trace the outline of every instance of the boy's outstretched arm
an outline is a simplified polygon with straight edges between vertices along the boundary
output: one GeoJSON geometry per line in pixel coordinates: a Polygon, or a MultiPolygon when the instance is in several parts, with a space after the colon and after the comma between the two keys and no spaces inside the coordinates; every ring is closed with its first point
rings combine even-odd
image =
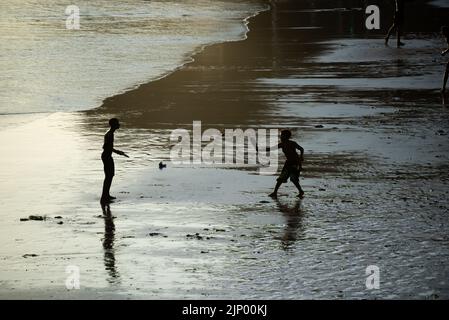
{"type": "MultiPolygon", "coordinates": [[[[276,149],[281,148],[281,144],[278,144],[278,145],[270,147],[266,147],[266,152],[270,152],[270,150],[276,148],[276,149]]],[[[257,143],[254,139],[252,140],[251,141],[254,146],[255,146],[256,152],[260,151],[259,150],[259,148],[257,143]]]]}
{"type": "Polygon", "coordinates": [[[129,156],[124,152],[116,149],[112,149],[112,153],[113,152],[115,153],[126,157],[129,158],[129,156]]]}
{"type": "MultiPolygon", "coordinates": [[[[270,147],[266,147],[266,152],[270,152],[272,148],[273,149],[277,149],[281,148],[281,144],[278,144],[278,145],[270,147]]],[[[257,148],[256,150],[258,151],[257,148]]]]}

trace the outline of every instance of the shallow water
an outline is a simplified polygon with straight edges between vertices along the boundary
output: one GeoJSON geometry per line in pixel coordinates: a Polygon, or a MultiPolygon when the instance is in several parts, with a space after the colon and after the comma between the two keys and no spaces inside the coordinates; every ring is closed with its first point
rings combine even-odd
{"type": "Polygon", "coordinates": [[[2,72],[0,76],[0,115],[7,114],[84,110],[99,106],[105,98],[162,76],[189,61],[192,53],[207,44],[243,39],[247,31],[244,19],[267,7],[256,1],[216,1],[212,0],[190,1],[140,1],[136,0],[118,1],[76,1],[80,11],[80,30],[69,30],[65,29],[66,13],[66,4],[53,0],[38,1],[34,0],[7,0],[0,3],[0,68],[2,72]]]}

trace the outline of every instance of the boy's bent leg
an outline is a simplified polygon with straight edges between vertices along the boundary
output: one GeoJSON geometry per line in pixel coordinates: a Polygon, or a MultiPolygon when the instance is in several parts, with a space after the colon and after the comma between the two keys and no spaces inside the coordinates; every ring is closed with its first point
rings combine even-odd
{"type": "Polygon", "coordinates": [[[277,182],[275,187],[274,192],[269,195],[271,197],[276,198],[278,190],[282,184],[287,182],[290,174],[289,173],[289,169],[286,163],[284,166],[279,177],[277,178],[277,182]]]}

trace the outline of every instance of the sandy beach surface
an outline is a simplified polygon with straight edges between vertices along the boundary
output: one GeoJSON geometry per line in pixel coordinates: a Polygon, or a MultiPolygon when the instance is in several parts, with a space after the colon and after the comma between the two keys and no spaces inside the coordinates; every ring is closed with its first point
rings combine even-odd
{"type": "Polygon", "coordinates": [[[448,141],[449,113],[439,94],[445,60],[439,53],[445,46],[437,31],[449,12],[436,2],[414,1],[407,10],[405,48],[384,45],[382,34],[389,27],[390,11],[382,15],[382,30],[370,33],[364,26],[365,13],[359,1],[333,1],[308,2],[283,1],[249,20],[247,40],[211,45],[195,56],[194,61],[168,76],[105,100],[101,107],[81,112],[51,113],[19,124],[11,115],[11,125],[0,130],[0,298],[9,299],[449,299],[448,141]],[[224,168],[173,165],[169,158],[171,129],[191,129],[193,120],[203,121],[203,128],[289,128],[306,153],[301,181],[307,197],[299,201],[292,183],[281,186],[279,200],[269,198],[276,176],[258,174],[257,168],[231,166],[224,168]],[[114,115],[122,121],[122,127],[116,134],[116,147],[129,153],[130,159],[115,156],[116,172],[111,192],[119,198],[106,209],[99,204],[103,174],[100,153],[107,120],[114,115]],[[366,290],[366,267],[379,266],[380,289],[366,290]],[[68,265],[80,269],[80,289],[66,289],[68,265]],[[45,216],[43,221],[19,221],[31,215],[45,216]],[[157,167],[161,159],[168,165],[163,171],[157,167]]]}

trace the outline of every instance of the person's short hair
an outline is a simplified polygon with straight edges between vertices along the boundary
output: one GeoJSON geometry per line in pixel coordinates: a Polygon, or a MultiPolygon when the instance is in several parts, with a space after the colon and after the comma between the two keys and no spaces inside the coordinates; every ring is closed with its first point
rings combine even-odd
{"type": "Polygon", "coordinates": [[[281,138],[290,139],[292,135],[291,131],[289,130],[282,130],[281,133],[281,138]]]}
{"type": "Polygon", "coordinates": [[[112,118],[109,120],[109,124],[111,127],[115,125],[119,124],[119,120],[116,118],[112,118]]]}
{"type": "Polygon", "coordinates": [[[441,29],[442,34],[447,37],[449,37],[449,26],[442,26],[441,29]]]}

